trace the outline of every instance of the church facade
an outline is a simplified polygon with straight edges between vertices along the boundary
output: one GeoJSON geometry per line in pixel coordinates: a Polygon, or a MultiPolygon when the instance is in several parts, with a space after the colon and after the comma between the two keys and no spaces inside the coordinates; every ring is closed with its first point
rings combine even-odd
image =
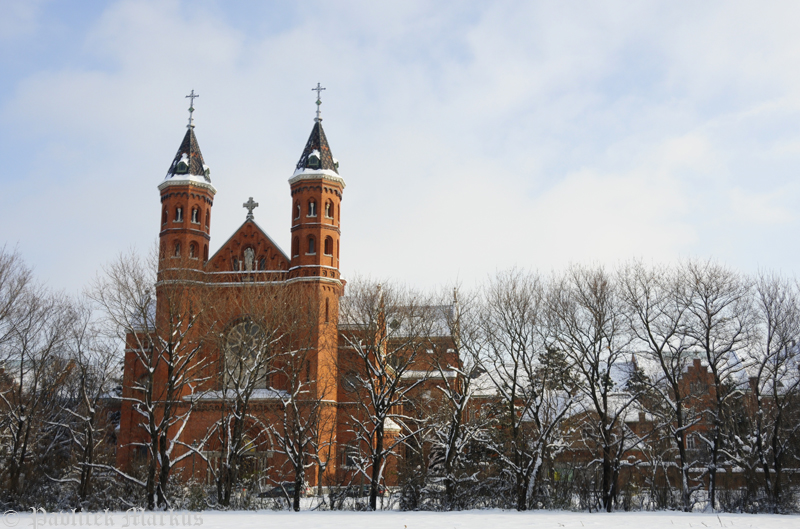
{"type": "Polygon", "coordinates": [[[340,395],[338,309],[345,284],[340,273],[341,208],[345,184],[327,140],[318,111],[312,130],[289,181],[287,211],[292,240],[289,255],[254,221],[252,196],[245,204],[247,219],[211,256],[209,252],[215,189],[198,143],[190,110],[189,125],[171,166],[160,186],[159,259],[153,324],[129,333],[125,355],[122,405],[117,443],[117,466],[128,472],[147,456],[148,442],[165,414],[171,414],[168,441],[172,445],[171,460],[181,476],[212,483],[227,452],[239,450],[241,473],[269,474],[267,484],[292,479],[292,469],[268,426],[286,419],[287,402],[302,400],[315,403],[298,409],[297,414],[317,414],[313,428],[318,441],[306,450],[316,452],[317,468],[308,471],[305,478],[310,486],[344,481],[349,471],[341,449],[349,434],[337,412],[340,395]],[[150,418],[141,409],[151,406],[157,410],[150,418]],[[243,415],[237,407],[244,396],[247,404],[243,415]],[[154,357],[173,358],[178,360],[154,361],[154,357]],[[146,347],[140,335],[149,335],[146,347]],[[302,395],[290,393],[302,386],[302,395]],[[275,354],[279,349],[290,354],[275,354]]]}

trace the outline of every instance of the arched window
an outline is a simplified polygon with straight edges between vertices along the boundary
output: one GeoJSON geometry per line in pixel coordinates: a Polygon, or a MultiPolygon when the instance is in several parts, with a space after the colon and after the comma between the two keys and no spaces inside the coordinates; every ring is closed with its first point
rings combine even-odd
{"type": "Polygon", "coordinates": [[[310,200],[308,204],[308,217],[316,217],[317,215],[316,207],[316,203],[314,200],[310,200]]]}
{"type": "Polygon", "coordinates": [[[166,246],[164,242],[163,241],[160,245],[160,258],[163,259],[165,258],[166,254],[166,246]]]}
{"type": "Polygon", "coordinates": [[[205,226],[207,230],[210,226],[210,209],[206,214],[205,225],[205,226]]]}
{"type": "Polygon", "coordinates": [[[325,300],[325,320],[324,320],[327,324],[329,321],[329,300],[327,297],[325,300]]]}
{"type": "Polygon", "coordinates": [[[315,240],[313,236],[308,238],[308,250],[307,254],[311,255],[316,253],[315,240]]]}
{"type": "Polygon", "coordinates": [[[337,240],[336,245],[336,258],[339,259],[339,243],[337,240]]]}
{"type": "Polygon", "coordinates": [[[193,259],[197,259],[198,257],[197,244],[193,242],[189,244],[189,257],[193,259]]]}
{"type": "Polygon", "coordinates": [[[333,208],[331,201],[327,201],[325,205],[325,217],[328,218],[332,218],[333,212],[332,210],[333,208]]]}
{"type": "Polygon", "coordinates": [[[166,224],[168,220],[168,212],[167,208],[164,208],[162,216],[162,224],[166,224]]]}
{"type": "Polygon", "coordinates": [[[182,207],[176,207],[176,211],[175,218],[173,222],[182,222],[182,207]]]}
{"type": "Polygon", "coordinates": [[[300,219],[301,213],[301,207],[299,203],[300,202],[295,202],[295,220],[300,219]]]}
{"type": "Polygon", "coordinates": [[[333,242],[332,238],[329,236],[325,238],[324,245],[324,254],[327,255],[332,255],[333,247],[333,242]]]}
{"type": "Polygon", "coordinates": [[[295,257],[299,256],[299,238],[294,236],[292,244],[292,256],[295,257]]]}
{"type": "Polygon", "coordinates": [[[175,241],[173,257],[180,257],[181,251],[181,245],[179,241],[175,241]]]}
{"type": "Polygon", "coordinates": [[[208,261],[208,245],[206,244],[204,244],[203,260],[206,261],[208,261]]]}
{"type": "Polygon", "coordinates": [[[259,261],[258,269],[261,270],[266,270],[266,258],[262,257],[261,257],[259,261]]]}
{"type": "Polygon", "coordinates": [[[199,224],[200,220],[199,219],[199,215],[200,213],[198,208],[194,207],[193,209],[192,207],[191,218],[191,222],[195,224],[199,224]]]}

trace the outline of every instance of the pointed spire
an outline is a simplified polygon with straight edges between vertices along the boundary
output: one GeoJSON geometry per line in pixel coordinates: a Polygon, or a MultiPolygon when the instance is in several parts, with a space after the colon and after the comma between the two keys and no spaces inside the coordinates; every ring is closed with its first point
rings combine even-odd
{"type": "Polygon", "coordinates": [[[331,171],[338,176],[338,163],[332,156],[330,148],[320,121],[316,121],[296,168],[295,174],[306,171],[331,171]]]}
{"type": "Polygon", "coordinates": [[[194,130],[193,126],[187,129],[182,142],[170,167],[165,179],[170,179],[175,177],[179,178],[187,176],[196,176],[201,177],[207,182],[211,183],[209,167],[205,165],[194,130]]]}

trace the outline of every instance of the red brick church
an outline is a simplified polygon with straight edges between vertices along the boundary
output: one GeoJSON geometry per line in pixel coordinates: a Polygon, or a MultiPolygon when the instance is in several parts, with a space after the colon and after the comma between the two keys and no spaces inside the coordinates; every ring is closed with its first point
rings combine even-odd
{"type": "MultiPolygon", "coordinates": [[[[252,197],[243,205],[248,210],[245,222],[210,256],[212,209],[217,191],[200,149],[191,112],[186,133],[163,181],[159,184],[161,207],[159,239],[160,249],[154,320],[160,330],[143,329],[139,331],[160,333],[162,342],[170,341],[163,334],[181,335],[181,343],[168,346],[190,350],[192,365],[183,367],[188,374],[174,389],[173,398],[165,397],[172,366],[165,362],[148,372],[140,340],[130,333],[125,358],[122,407],[117,447],[117,465],[129,470],[138,457],[145,458],[149,432],[142,410],[145,388],[152,387],[154,407],[176,402],[171,436],[177,439],[172,456],[184,475],[212,482],[206,470],[220,455],[219,436],[210,434],[231,405],[221,393],[225,376],[218,373],[221,357],[264,335],[263,325],[256,322],[260,310],[250,293],[283,290],[302,300],[304,313],[312,315],[312,322],[290,339],[282,335],[275,340],[306,341],[303,346],[309,353],[299,370],[312,384],[309,388],[321,405],[318,432],[327,438],[324,472],[330,482],[342,481],[347,463],[341,447],[349,434],[337,414],[337,404],[342,398],[339,370],[338,306],[344,287],[339,268],[341,206],[345,185],[323,129],[318,100],[317,117],[295,168],[289,171],[289,199],[286,204],[292,243],[288,255],[254,220],[253,209],[257,206],[252,197]],[[147,387],[148,376],[154,377],[147,387]]],[[[252,424],[277,420],[280,392],[289,390],[291,371],[265,363],[271,374],[248,389],[250,422],[243,427],[252,430],[252,424]]],[[[260,433],[244,433],[250,471],[271,468],[273,482],[289,478],[271,439],[255,439],[260,433]]],[[[324,473],[310,469],[306,479],[313,487],[324,473]]],[[[264,311],[276,309],[262,305],[264,311]]]]}

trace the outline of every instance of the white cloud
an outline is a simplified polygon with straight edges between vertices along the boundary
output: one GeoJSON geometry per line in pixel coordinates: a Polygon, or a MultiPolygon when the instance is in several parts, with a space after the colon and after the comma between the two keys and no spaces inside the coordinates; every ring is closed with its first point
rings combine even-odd
{"type": "MultiPolygon", "coordinates": [[[[505,266],[558,267],[569,261],[615,261],[632,257],[668,260],[689,254],[721,256],[742,267],[773,263],[777,268],[800,258],[800,253],[777,244],[800,228],[790,206],[800,198],[800,189],[791,185],[800,161],[800,138],[797,134],[800,38],[792,25],[794,7],[723,3],[692,4],[608,2],[603,4],[530,2],[429,4],[321,3],[291,5],[286,25],[259,32],[226,14],[243,7],[231,4],[114,1],[81,33],[74,57],[58,66],[35,67],[13,81],[13,95],[0,102],[0,132],[20,173],[0,175],[11,195],[0,199],[0,241],[19,242],[40,273],[67,287],[84,283],[100,263],[133,244],[147,248],[157,235],[158,184],[182,138],[189,89],[200,93],[196,116],[198,138],[216,186],[212,248],[223,242],[245,217],[240,204],[251,195],[261,204],[255,218],[284,247],[289,239],[288,179],[311,127],[314,107],[311,87],[322,81],[326,132],[348,185],[344,196],[342,261],[345,275],[356,271],[427,284],[478,277],[505,266]]],[[[26,27],[46,43],[47,28],[33,21],[26,27]]],[[[251,16],[269,16],[275,7],[264,8],[251,16]]],[[[37,21],[35,10],[16,18],[37,21]]]]}

